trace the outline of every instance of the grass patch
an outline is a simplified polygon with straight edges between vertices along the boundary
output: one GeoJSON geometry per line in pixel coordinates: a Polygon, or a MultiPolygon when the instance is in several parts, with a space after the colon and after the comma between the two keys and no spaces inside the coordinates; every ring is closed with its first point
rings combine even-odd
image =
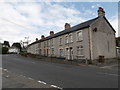
{"type": "Polygon", "coordinates": [[[23,56],[27,57],[27,53],[25,52],[20,52],[20,55],[23,56]]]}

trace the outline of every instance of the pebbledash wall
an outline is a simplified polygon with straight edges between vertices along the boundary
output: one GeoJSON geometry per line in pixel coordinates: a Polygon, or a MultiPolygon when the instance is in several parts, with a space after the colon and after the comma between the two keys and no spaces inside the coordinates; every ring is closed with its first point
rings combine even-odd
{"type": "Polygon", "coordinates": [[[50,36],[46,37],[43,36],[45,35],[42,35],[40,40],[36,39],[36,41],[27,46],[27,52],[29,53],[39,55],[51,57],[59,57],[67,59],[75,60],[76,59],[82,59],[95,60],[99,59],[99,56],[104,56],[104,58],[116,58],[116,50],[115,35],[115,31],[108,21],[105,16],[105,11],[102,9],[104,8],[99,7],[98,12],[98,17],[95,18],[82,23],[77,25],[73,27],[69,26],[71,25],[67,23],[65,25],[65,30],[62,31],[55,34],[54,33],[53,31],[50,31],[50,36]]]}

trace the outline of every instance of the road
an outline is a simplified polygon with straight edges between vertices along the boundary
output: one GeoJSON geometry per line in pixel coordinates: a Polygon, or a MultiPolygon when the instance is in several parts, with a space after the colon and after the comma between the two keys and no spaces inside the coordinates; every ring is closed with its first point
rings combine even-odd
{"type": "Polygon", "coordinates": [[[49,62],[39,61],[35,59],[31,58],[21,57],[23,56],[17,55],[12,54],[10,55],[3,55],[2,60],[2,68],[7,69],[7,70],[24,76],[29,77],[38,81],[42,81],[50,85],[55,85],[62,88],[118,88],[118,71],[116,70],[93,67],[87,66],[79,66],[63,64],[49,62]]]}

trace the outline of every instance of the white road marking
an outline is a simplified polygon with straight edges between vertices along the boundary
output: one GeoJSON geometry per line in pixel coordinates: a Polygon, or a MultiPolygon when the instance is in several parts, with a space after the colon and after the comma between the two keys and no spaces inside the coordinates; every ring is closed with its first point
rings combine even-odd
{"type": "Polygon", "coordinates": [[[119,66],[117,64],[115,65],[107,66],[99,67],[102,68],[110,68],[115,66],[119,66]]]}
{"type": "Polygon", "coordinates": [[[8,78],[9,76],[10,75],[5,76],[8,78]]]}
{"type": "Polygon", "coordinates": [[[31,62],[34,64],[35,64],[35,62],[31,62]]]}
{"type": "Polygon", "coordinates": [[[44,84],[48,84],[42,81],[38,81],[38,82],[44,84]]]}
{"type": "Polygon", "coordinates": [[[9,71],[7,69],[3,69],[5,71],[9,71]]]}
{"type": "Polygon", "coordinates": [[[0,67],[1,71],[3,68],[0,67]]]}
{"type": "Polygon", "coordinates": [[[62,89],[62,88],[59,87],[55,85],[51,85],[51,87],[62,89]]]}
{"type": "Polygon", "coordinates": [[[120,75],[116,74],[106,73],[98,72],[98,74],[110,75],[115,76],[120,76],[120,75]]]}
{"type": "Polygon", "coordinates": [[[33,80],[35,80],[29,77],[28,79],[33,80]]]}
{"type": "Polygon", "coordinates": [[[27,76],[22,76],[25,77],[27,76]]]}

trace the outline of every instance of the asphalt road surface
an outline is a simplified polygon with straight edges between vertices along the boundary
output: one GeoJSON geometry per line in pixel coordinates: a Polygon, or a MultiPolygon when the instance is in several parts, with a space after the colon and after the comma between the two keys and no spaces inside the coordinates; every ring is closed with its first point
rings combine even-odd
{"type": "Polygon", "coordinates": [[[118,88],[118,71],[116,70],[93,67],[87,66],[79,66],[63,64],[49,62],[39,61],[32,58],[28,58],[17,55],[12,54],[10,55],[3,55],[2,60],[2,68],[7,69],[7,70],[24,76],[32,78],[39,81],[42,81],[50,85],[55,85],[61,88],[118,88]]]}

